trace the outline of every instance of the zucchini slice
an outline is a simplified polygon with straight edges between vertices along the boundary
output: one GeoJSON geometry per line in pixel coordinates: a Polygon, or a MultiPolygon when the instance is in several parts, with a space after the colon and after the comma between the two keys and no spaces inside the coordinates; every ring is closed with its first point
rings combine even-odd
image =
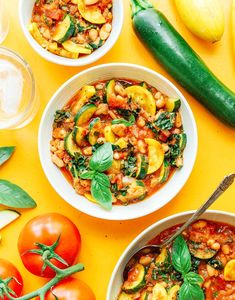
{"type": "Polygon", "coordinates": [[[169,289],[168,292],[167,300],[177,300],[178,298],[177,299],[178,295],[178,292],[180,288],[180,287],[179,285],[175,285],[169,289]]]}
{"type": "Polygon", "coordinates": [[[92,104],[88,104],[82,107],[76,115],[74,119],[75,125],[78,126],[82,125],[88,122],[91,118],[97,109],[97,106],[91,103],[92,104]]]}
{"type": "Polygon", "coordinates": [[[106,142],[115,143],[116,138],[115,137],[114,133],[112,131],[111,126],[106,126],[104,129],[104,135],[106,142]]]}
{"type": "Polygon", "coordinates": [[[140,300],[148,300],[149,298],[149,292],[145,291],[141,293],[140,300]]]}
{"type": "Polygon", "coordinates": [[[66,50],[73,53],[80,54],[91,54],[92,52],[92,50],[75,43],[73,41],[69,40],[68,40],[63,43],[62,44],[62,45],[64,48],[66,50]]]}
{"type": "Polygon", "coordinates": [[[128,144],[128,143],[123,137],[121,138],[120,138],[116,141],[115,145],[119,146],[121,148],[119,149],[123,149],[127,148],[128,144]]]}
{"type": "Polygon", "coordinates": [[[137,157],[137,171],[136,178],[139,179],[144,179],[146,177],[148,169],[148,164],[147,160],[145,156],[141,154],[138,154],[137,157]]]}
{"type": "Polygon", "coordinates": [[[126,294],[125,292],[123,292],[119,295],[118,300],[133,300],[134,298],[133,299],[133,295],[129,294],[126,294]]]}
{"type": "Polygon", "coordinates": [[[168,112],[173,112],[178,111],[181,105],[181,101],[178,97],[178,99],[172,98],[168,98],[166,101],[166,108],[168,112]]]}
{"type": "Polygon", "coordinates": [[[185,149],[187,142],[187,137],[185,133],[181,133],[180,135],[179,146],[181,151],[183,151],[185,149]]]}
{"type": "Polygon", "coordinates": [[[170,165],[168,161],[164,160],[163,164],[162,165],[160,170],[160,174],[158,179],[159,181],[159,183],[163,183],[166,182],[169,176],[170,170],[170,165]]]}
{"type": "Polygon", "coordinates": [[[225,281],[235,281],[235,259],[230,260],[225,266],[224,271],[224,277],[225,281]]]}
{"type": "Polygon", "coordinates": [[[37,23],[33,22],[34,23],[30,23],[28,27],[29,32],[30,32],[33,37],[43,48],[47,48],[49,44],[49,41],[48,41],[44,38],[39,30],[38,25],[37,27],[37,23]]]}
{"type": "Polygon", "coordinates": [[[126,176],[126,177],[123,178],[128,182],[130,182],[130,184],[128,187],[127,192],[125,196],[121,195],[121,194],[117,196],[118,199],[124,203],[126,203],[133,200],[142,200],[145,198],[147,191],[147,190],[143,181],[137,180],[134,178],[126,176]]]}
{"type": "Polygon", "coordinates": [[[107,103],[109,103],[110,98],[114,96],[112,95],[116,95],[115,94],[114,88],[116,83],[115,84],[115,79],[114,81],[113,79],[109,81],[106,87],[106,95],[107,103]]]}
{"type": "Polygon", "coordinates": [[[89,125],[89,131],[90,131],[88,136],[88,140],[91,145],[94,145],[97,141],[99,133],[101,129],[101,123],[100,118],[96,118],[92,120],[89,125]]]}
{"type": "Polygon", "coordinates": [[[70,15],[66,15],[66,16],[62,22],[58,24],[53,35],[52,39],[57,42],[60,43],[62,43],[69,39],[73,34],[75,30],[75,27],[74,22],[71,16],[70,15]]]}
{"type": "Polygon", "coordinates": [[[87,6],[84,4],[84,0],[77,0],[78,8],[79,11],[83,18],[89,22],[95,24],[104,24],[106,21],[102,14],[100,9],[96,6],[87,6]]]}
{"type": "Polygon", "coordinates": [[[166,290],[161,284],[157,283],[153,288],[152,293],[152,300],[167,300],[168,294],[167,296],[167,292],[166,290]]]}
{"type": "Polygon", "coordinates": [[[78,100],[74,102],[71,107],[73,114],[75,114],[81,109],[83,105],[87,103],[91,97],[95,95],[96,93],[95,87],[90,85],[85,85],[87,86],[83,86],[81,90],[80,89],[79,94],[77,99],[78,100]]]}
{"type": "Polygon", "coordinates": [[[149,164],[147,174],[149,174],[153,173],[158,170],[161,166],[164,160],[164,152],[162,148],[162,145],[157,141],[155,139],[145,138],[146,145],[147,143],[148,145],[148,158],[149,164]]]}
{"type": "Polygon", "coordinates": [[[151,92],[149,91],[145,88],[141,86],[135,85],[128,87],[125,89],[127,93],[129,99],[130,99],[136,103],[141,107],[148,113],[152,116],[154,116],[156,112],[156,105],[155,100],[151,92]]]}
{"type": "Polygon", "coordinates": [[[145,286],[145,276],[146,272],[144,266],[140,264],[136,264],[129,272],[128,274],[128,278],[124,283],[122,287],[122,290],[128,294],[136,293],[138,291],[145,286]]]}
{"type": "Polygon", "coordinates": [[[81,153],[81,150],[80,149],[76,144],[73,139],[73,134],[72,132],[70,133],[65,137],[64,141],[64,145],[65,149],[70,156],[74,157],[75,155],[75,153],[81,153]]]}
{"type": "Polygon", "coordinates": [[[155,260],[155,264],[158,265],[165,263],[167,261],[169,257],[168,252],[166,248],[163,248],[160,253],[156,258],[155,260]]]}
{"type": "Polygon", "coordinates": [[[189,250],[192,255],[193,256],[197,258],[202,260],[206,260],[210,259],[215,256],[215,255],[218,251],[212,249],[208,247],[206,243],[196,242],[189,242],[188,244],[189,250]]]}
{"type": "Polygon", "coordinates": [[[74,141],[75,141],[78,146],[81,146],[81,144],[84,139],[84,135],[85,129],[82,127],[78,127],[76,125],[72,133],[74,141]]]}
{"type": "Polygon", "coordinates": [[[0,229],[4,228],[6,226],[11,223],[15,220],[20,217],[21,214],[19,212],[12,210],[3,210],[1,211],[0,212],[0,229]]]}

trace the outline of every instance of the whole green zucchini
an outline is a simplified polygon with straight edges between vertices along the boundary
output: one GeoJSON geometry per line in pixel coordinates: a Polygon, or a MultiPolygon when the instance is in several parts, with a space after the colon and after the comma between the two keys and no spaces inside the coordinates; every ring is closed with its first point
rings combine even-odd
{"type": "Polygon", "coordinates": [[[226,87],[208,68],[202,60],[173,27],[162,13],[157,10],[150,4],[148,0],[130,0],[132,8],[133,26],[139,37],[150,50],[157,59],[173,77],[177,81],[193,96],[209,109],[212,113],[225,123],[235,128],[235,93],[226,87]]]}

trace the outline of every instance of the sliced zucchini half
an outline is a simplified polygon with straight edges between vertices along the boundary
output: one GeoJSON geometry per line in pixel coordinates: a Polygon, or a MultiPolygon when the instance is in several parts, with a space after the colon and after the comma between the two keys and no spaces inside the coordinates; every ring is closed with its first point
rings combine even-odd
{"type": "Polygon", "coordinates": [[[124,283],[122,287],[122,289],[125,293],[130,294],[138,292],[139,290],[145,286],[145,276],[146,272],[144,266],[141,264],[137,264],[129,271],[128,276],[128,278],[124,283]]]}
{"type": "Polygon", "coordinates": [[[65,137],[64,141],[64,145],[65,149],[70,156],[74,157],[75,155],[75,153],[81,153],[81,150],[80,149],[74,141],[73,138],[73,134],[72,132],[70,133],[65,137]]]}
{"type": "Polygon", "coordinates": [[[155,262],[156,265],[164,264],[169,258],[169,256],[168,252],[166,248],[163,248],[158,256],[156,257],[155,262]]]}
{"type": "Polygon", "coordinates": [[[77,145],[80,146],[81,146],[81,144],[84,139],[84,135],[85,129],[83,127],[79,127],[75,126],[73,132],[72,131],[73,138],[77,145]]]}
{"type": "Polygon", "coordinates": [[[77,0],[78,8],[79,11],[83,18],[89,22],[95,24],[102,24],[106,22],[106,21],[102,14],[100,9],[96,6],[87,6],[84,4],[84,0],[77,0]]]}
{"type": "Polygon", "coordinates": [[[101,122],[100,118],[96,118],[92,120],[89,125],[89,131],[88,140],[91,145],[92,145],[96,144],[100,130],[101,130],[101,122]]]}
{"type": "Polygon", "coordinates": [[[154,139],[149,138],[145,138],[146,145],[147,143],[148,145],[148,158],[149,164],[147,174],[149,174],[153,173],[158,170],[161,166],[164,160],[164,152],[161,143],[160,143],[154,139]]]}
{"type": "Polygon", "coordinates": [[[152,294],[152,300],[167,300],[167,293],[166,289],[160,284],[158,283],[153,287],[152,294]]]}
{"type": "Polygon", "coordinates": [[[144,155],[140,154],[138,154],[137,157],[137,171],[136,178],[139,179],[144,179],[146,177],[148,169],[148,163],[147,159],[144,155]]]}
{"type": "Polygon", "coordinates": [[[126,292],[121,292],[121,293],[118,298],[118,300],[133,300],[133,298],[134,300],[133,295],[129,294],[124,293],[126,292]]]}
{"type": "Polygon", "coordinates": [[[130,99],[135,102],[135,103],[141,107],[148,113],[152,116],[154,116],[156,112],[156,105],[154,97],[153,97],[152,93],[145,88],[141,86],[135,85],[128,87],[125,89],[127,93],[129,99],[130,99]]]}
{"type": "Polygon", "coordinates": [[[208,247],[206,243],[196,242],[192,242],[191,240],[188,245],[190,253],[196,258],[203,260],[207,260],[210,259],[215,256],[215,255],[218,251],[212,249],[208,247]]]}
{"type": "Polygon", "coordinates": [[[114,81],[113,79],[109,81],[106,87],[106,96],[107,102],[108,104],[110,99],[114,94],[115,96],[115,92],[114,89],[116,82],[115,84],[115,79],[114,81]]]}
{"type": "Polygon", "coordinates": [[[164,161],[162,165],[160,170],[160,174],[158,179],[161,184],[167,181],[168,178],[170,173],[170,167],[171,169],[169,162],[165,160],[164,161]]]}
{"type": "Polygon", "coordinates": [[[76,115],[74,119],[75,124],[76,126],[80,126],[88,122],[91,118],[97,109],[97,106],[94,104],[90,103],[82,107],[76,115]]]}
{"type": "Polygon", "coordinates": [[[185,148],[187,143],[187,135],[185,133],[181,133],[180,135],[179,144],[180,149],[182,152],[185,148]]]}
{"type": "Polygon", "coordinates": [[[75,30],[75,27],[74,22],[71,16],[70,15],[66,15],[66,16],[62,22],[58,24],[53,35],[52,39],[57,42],[59,43],[63,43],[70,38],[73,34],[75,30]]]}
{"type": "Polygon", "coordinates": [[[168,293],[167,300],[177,300],[178,298],[177,299],[178,295],[178,292],[180,288],[180,287],[179,285],[175,285],[171,287],[168,291],[168,293]]]}
{"type": "Polygon", "coordinates": [[[84,105],[88,102],[90,98],[96,94],[96,90],[94,86],[88,85],[84,86],[83,86],[79,92],[77,100],[73,103],[71,107],[73,114],[76,114],[82,107],[84,105]]]}
{"type": "Polygon", "coordinates": [[[178,97],[177,99],[173,98],[168,98],[166,101],[166,108],[168,112],[173,112],[178,111],[181,105],[181,101],[178,97]]]}
{"type": "Polygon", "coordinates": [[[20,217],[21,214],[19,212],[12,210],[3,210],[1,211],[0,212],[0,229],[4,228],[6,226],[11,223],[15,220],[20,217]]]}
{"type": "Polygon", "coordinates": [[[70,40],[68,40],[61,44],[63,45],[61,46],[65,47],[63,48],[70,52],[80,54],[91,54],[92,50],[78,44],[77,44],[70,40]]]}
{"type": "Polygon", "coordinates": [[[145,291],[144,291],[141,293],[140,300],[148,300],[149,298],[149,292],[145,291]]]}

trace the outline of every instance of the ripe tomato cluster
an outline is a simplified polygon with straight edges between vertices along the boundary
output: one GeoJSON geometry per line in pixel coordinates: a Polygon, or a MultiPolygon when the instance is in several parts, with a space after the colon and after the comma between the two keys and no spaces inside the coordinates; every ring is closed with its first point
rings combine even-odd
{"type": "MultiPolygon", "coordinates": [[[[57,274],[50,266],[45,265],[45,259],[51,263],[58,269],[64,269],[72,266],[79,252],[81,245],[81,236],[76,226],[65,216],[55,213],[49,213],[51,214],[42,215],[34,218],[27,223],[20,234],[18,242],[18,249],[24,266],[33,274],[41,277],[52,278],[57,274]]],[[[95,297],[91,289],[82,281],[72,277],[68,277],[55,285],[46,293],[45,300],[53,300],[57,299],[64,300],[95,300],[95,297]]],[[[14,265],[4,259],[0,259],[0,282],[12,277],[8,286],[10,295],[19,297],[22,291],[23,285],[22,277],[14,265]]],[[[3,299],[8,300],[5,294],[3,299]]]]}

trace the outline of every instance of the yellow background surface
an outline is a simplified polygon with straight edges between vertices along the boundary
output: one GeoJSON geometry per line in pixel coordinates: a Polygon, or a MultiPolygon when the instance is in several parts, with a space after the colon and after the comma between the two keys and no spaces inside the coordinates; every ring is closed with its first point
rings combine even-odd
{"type": "MultiPolygon", "coordinates": [[[[199,146],[197,158],[192,174],[182,191],[167,205],[155,213],[137,220],[118,222],[105,221],[93,218],[77,211],[59,197],[47,181],[40,164],[37,147],[37,135],[40,119],[44,108],[55,91],[68,79],[75,74],[88,67],[78,68],[72,68],[54,65],[44,60],[36,54],[27,42],[20,27],[18,17],[18,0],[3,0],[6,4],[10,20],[10,32],[3,45],[15,50],[25,58],[31,66],[36,78],[41,103],[39,112],[33,122],[25,128],[15,131],[0,131],[0,145],[16,145],[16,151],[11,159],[0,170],[0,177],[12,181],[28,191],[31,196],[36,200],[38,205],[36,209],[22,211],[22,217],[1,232],[3,239],[0,249],[0,257],[8,259],[17,265],[24,278],[24,293],[29,292],[43,284],[44,280],[31,275],[23,266],[17,251],[17,239],[22,228],[28,220],[37,215],[50,212],[57,212],[65,214],[76,224],[82,234],[82,249],[78,259],[85,264],[86,270],[77,276],[83,280],[91,286],[96,295],[97,300],[104,300],[109,279],[112,271],[121,253],[133,238],[149,225],[160,219],[178,212],[197,208],[209,195],[225,174],[235,170],[235,139],[234,130],[225,126],[216,119],[172,79],[152,57],[136,37],[131,26],[129,1],[123,0],[125,8],[125,20],[123,30],[118,41],[112,50],[94,65],[111,62],[126,62],[139,64],[153,69],[167,77],[176,84],[184,94],[192,109],[197,122],[199,138],[199,146]]],[[[226,14],[226,24],[225,33],[221,41],[215,44],[203,42],[192,35],[184,26],[178,16],[172,0],[159,0],[154,3],[169,19],[177,29],[206,62],[216,75],[233,90],[235,90],[235,59],[232,54],[230,14],[231,6],[231,1],[221,1],[226,14]]],[[[235,187],[233,185],[211,208],[235,213],[235,187]]]]}

